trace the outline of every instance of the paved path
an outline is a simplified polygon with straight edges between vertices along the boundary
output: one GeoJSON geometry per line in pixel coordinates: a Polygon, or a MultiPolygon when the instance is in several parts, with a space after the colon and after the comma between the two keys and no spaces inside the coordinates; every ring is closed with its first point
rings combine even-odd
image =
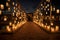
{"type": "MultiPolygon", "coordinates": [[[[42,28],[38,27],[39,26],[32,22],[28,22],[26,23],[22,26],[21,27],[16,33],[8,35],[1,35],[0,38],[2,40],[53,40],[53,36],[52,38],[51,35],[40,29],[42,28]]],[[[55,38],[54,40],[56,40],[55,38]]]]}

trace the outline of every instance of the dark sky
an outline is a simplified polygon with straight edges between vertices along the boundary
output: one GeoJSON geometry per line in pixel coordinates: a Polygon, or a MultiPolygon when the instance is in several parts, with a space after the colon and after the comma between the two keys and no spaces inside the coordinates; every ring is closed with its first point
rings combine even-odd
{"type": "Polygon", "coordinates": [[[56,8],[60,9],[60,0],[52,0],[52,5],[55,5],[56,8]]]}
{"type": "Polygon", "coordinates": [[[27,13],[33,12],[40,2],[40,0],[20,0],[21,5],[22,5],[27,13]]]}

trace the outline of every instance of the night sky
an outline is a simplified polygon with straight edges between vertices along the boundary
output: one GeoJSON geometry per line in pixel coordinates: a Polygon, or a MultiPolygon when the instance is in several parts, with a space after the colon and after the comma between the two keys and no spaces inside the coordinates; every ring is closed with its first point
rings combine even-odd
{"type": "MultiPolygon", "coordinates": [[[[23,6],[24,10],[28,13],[33,13],[34,11],[41,1],[42,0],[19,0],[19,3],[23,6]]],[[[60,0],[52,0],[52,5],[55,5],[56,8],[60,9],[60,0]]],[[[0,0],[0,4],[4,4],[5,5],[6,0],[0,0]]]]}
{"type": "Polygon", "coordinates": [[[31,13],[34,12],[34,11],[40,2],[40,0],[20,0],[21,5],[22,5],[27,13],[31,13]]]}

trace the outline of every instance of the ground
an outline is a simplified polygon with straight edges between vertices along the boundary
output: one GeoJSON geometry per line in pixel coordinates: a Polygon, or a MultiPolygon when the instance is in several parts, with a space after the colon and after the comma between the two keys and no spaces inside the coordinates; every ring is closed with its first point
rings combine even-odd
{"type": "Polygon", "coordinates": [[[25,24],[20,27],[22,28],[17,29],[19,30],[12,34],[0,34],[0,40],[59,40],[60,39],[60,35],[59,37],[60,34],[56,34],[54,35],[55,34],[50,34],[46,32],[37,25],[35,23],[31,22],[26,22],[25,24]]]}

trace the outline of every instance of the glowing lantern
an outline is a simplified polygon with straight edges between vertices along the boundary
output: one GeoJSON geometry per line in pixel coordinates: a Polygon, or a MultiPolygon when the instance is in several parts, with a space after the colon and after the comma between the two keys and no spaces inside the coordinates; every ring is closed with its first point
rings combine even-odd
{"type": "Polygon", "coordinates": [[[50,2],[50,0],[45,0],[48,2],[50,2]]]}
{"type": "Polygon", "coordinates": [[[2,12],[0,9],[0,14],[1,16],[2,12]]]}
{"type": "Polygon", "coordinates": [[[12,14],[14,17],[14,12],[12,14]]]}
{"type": "Polygon", "coordinates": [[[17,4],[16,5],[17,7],[17,4]]]}
{"type": "Polygon", "coordinates": [[[1,9],[4,9],[4,5],[2,4],[0,5],[1,9]]]}
{"type": "Polygon", "coordinates": [[[9,26],[6,27],[8,28],[6,28],[8,32],[11,32],[11,30],[9,26]]]}
{"type": "Polygon", "coordinates": [[[47,26],[47,29],[50,30],[50,26],[47,26]]]}
{"type": "Polygon", "coordinates": [[[53,23],[51,21],[51,26],[53,26],[53,23]]]}
{"type": "Polygon", "coordinates": [[[43,4],[40,5],[43,6],[43,4]]]}
{"type": "Polygon", "coordinates": [[[45,25],[44,27],[46,28],[48,26],[45,25]]]}
{"type": "Polygon", "coordinates": [[[49,7],[49,4],[47,4],[47,7],[49,7]]]}
{"type": "Polygon", "coordinates": [[[7,8],[9,5],[9,3],[7,1],[6,4],[7,8]]]}
{"type": "Polygon", "coordinates": [[[56,26],[55,30],[58,31],[59,30],[59,26],[56,26]]]}
{"type": "Polygon", "coordinates": [[[15,30],[15,24],[13,24],[12,27],[13,30],[15,30]]]}
{"type": "Polygon", "coordinates": [[[57,8],[56,13],[59,13],[59,9],[58,10],[57,8]]]}
{"type": "Polygon", "coordinates": [[[55,7],[53,7],[53,11],[55,11],[55,7]]]}
{"type": "Polygon", "coordinates": [[[55,31],[53,27],[51,27],[51,32],[54,32],[55,31]]]}
{"type": "Polygon", "coordinates": [[[14,9],[16,9],[15,6],[14,9]]]}
{"type": "Polygon", "coordinates": [[[5,15],[4,17],[4,21],[7,21],[7,17],[5,15]]]}
{"type": "Polygon", "coordinates": [[[48,14],[47,11],[46,14],[48,14]]]}
{"type": "Polygon", "coordinates": [[[8,11],[10,11],[10,7],[9,6],[8,11]]]}
{"type": "Polygon", "coordinates": [[[9,24],[11,27],[12,23],[12,22],[10,22],[9,24]]]}
{"type": "Polygon", "coordinates": [[[13,1],[12,5],[16,4],[14,3],[13,1]]]}
{"type": "Polygon", "coordinates": [[[16,20],[14,20],[14,23],[16,23],[16,20]]]}

